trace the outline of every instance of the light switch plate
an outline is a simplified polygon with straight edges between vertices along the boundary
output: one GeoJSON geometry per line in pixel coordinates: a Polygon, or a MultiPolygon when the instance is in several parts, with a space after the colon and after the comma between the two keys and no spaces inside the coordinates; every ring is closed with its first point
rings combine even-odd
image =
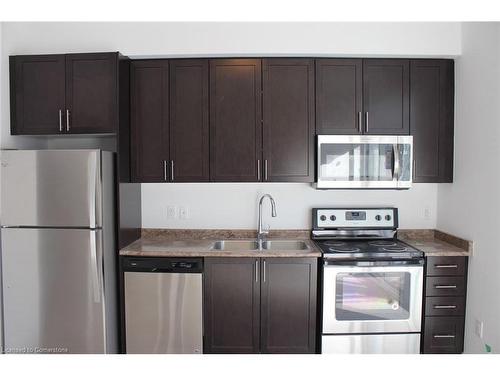
{"type": "Polygon", "coordinates": [[[189,212],[187,207],[180,207],[179,210],[179,218],[183,220],[188,219],[189,217],[189,212]]]}
{"type": "Polygon", "coordinates": [[[477,319],[475,319],[475,332],[478,337],[482,339],[483,337],[484,322],[481,321],[477,319]]]}

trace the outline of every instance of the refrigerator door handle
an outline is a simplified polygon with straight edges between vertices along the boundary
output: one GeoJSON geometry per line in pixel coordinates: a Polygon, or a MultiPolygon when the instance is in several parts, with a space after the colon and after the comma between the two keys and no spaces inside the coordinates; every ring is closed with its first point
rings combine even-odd
{"type": "Polygon", "coordinates": [[[90,239],[91,273],[94,301],[96,303],[101,303],[101,289],[102,291],[101,273],[99,267],[99,257],[97,249],[97,232],[92,230],[90,232],[90,239]]]}
{"type": "Polygon", "coordinates": [[[98,187],[97,184],[97,180],[98,176],[97,175],[98,171],[97,164],[97,153],[91,153],[89,157],[89,167],[88,171],[89,175],[88,181],[89,187],[88,185],[89,199],[89,225],[91,229],[96,228],[96,212],[97,208],[96,193],[98,187]]]}

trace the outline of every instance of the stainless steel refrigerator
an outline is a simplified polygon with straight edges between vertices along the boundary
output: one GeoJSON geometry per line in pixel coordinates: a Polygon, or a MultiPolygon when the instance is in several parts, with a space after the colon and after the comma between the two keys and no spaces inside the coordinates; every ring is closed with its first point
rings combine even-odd
{"type": "Polygon", "coordinates": [[[1,252],[4,324],[4,351],[8,353],[113,353],[118,351],[115,216],[115,165],[113,153],[95,150],[9,150],[1,152],[1,252]]]}

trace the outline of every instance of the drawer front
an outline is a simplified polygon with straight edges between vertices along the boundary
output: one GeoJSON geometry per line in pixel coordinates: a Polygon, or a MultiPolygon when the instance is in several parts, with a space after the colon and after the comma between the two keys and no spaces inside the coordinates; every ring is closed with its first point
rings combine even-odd
{"type": "Polygon", "coordinates": [[[463,316],[465,313],[465,297],[461,296],[457,297],[427,297],[425,303],[425,316],[463,316]]]}
{"type": "Polygon", "coordinates": [[[427,257],[427,276],[461,276],[465,275],[466,263],[467,257],[427,257]]]}
{"type": "Polygon", "coordinates": [[[424,331],[424,342],[423,353],[453,353],[455,354],[462,353],[463,349],[464,319],[463,317],[426,317],[424,322],[425,326],[424,331]]]}
{"type": "Polygon", "coordinates": [[[465,277],[426,277],[426,291],[425,293],[426,297],[441,296],[461,296],[465,295],[465,277]]]}

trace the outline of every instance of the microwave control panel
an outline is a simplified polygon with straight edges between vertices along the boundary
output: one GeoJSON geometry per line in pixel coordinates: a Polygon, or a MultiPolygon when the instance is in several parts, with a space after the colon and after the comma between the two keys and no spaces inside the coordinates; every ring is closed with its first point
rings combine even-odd
{"type": "Polygon", "coordinates": [[[397,208],[370,208],[358,209],[330,208],[319,208],[313,210],[314,227],[319,228],[351,228],[355,227],[364,228],[396,228],[398,225],[397,208]]]}

